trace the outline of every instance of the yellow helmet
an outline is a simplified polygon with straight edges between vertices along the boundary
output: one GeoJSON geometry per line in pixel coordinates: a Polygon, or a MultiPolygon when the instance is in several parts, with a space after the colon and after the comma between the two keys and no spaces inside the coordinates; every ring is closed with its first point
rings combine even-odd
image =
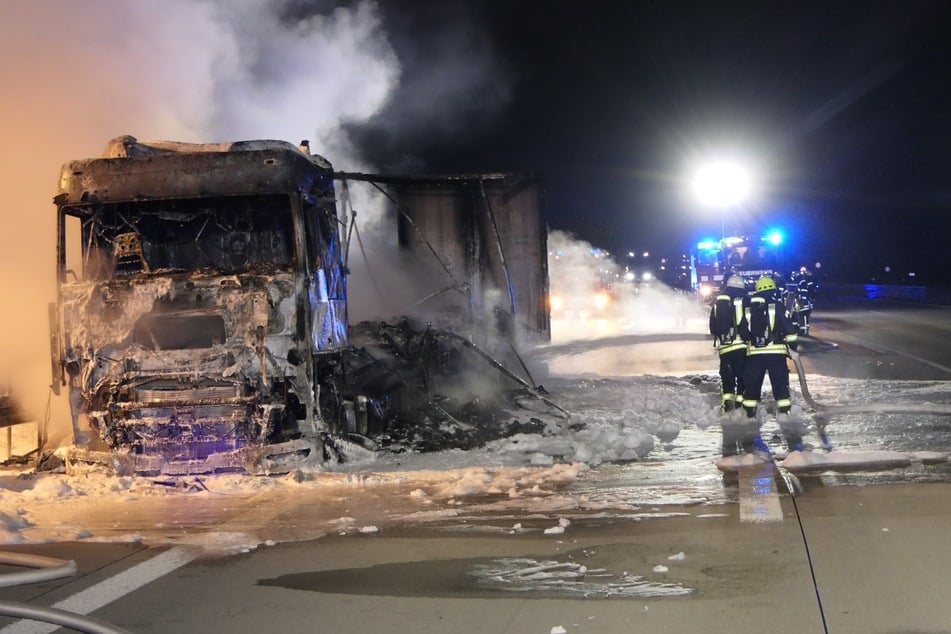
{"type": "Polygon", "coordinates": [[[774,290],[777,288],[775,280],[771,277],[763,275],[756,281],[755,290],[756,292],[760,292],[770,290],[774,290]]]}

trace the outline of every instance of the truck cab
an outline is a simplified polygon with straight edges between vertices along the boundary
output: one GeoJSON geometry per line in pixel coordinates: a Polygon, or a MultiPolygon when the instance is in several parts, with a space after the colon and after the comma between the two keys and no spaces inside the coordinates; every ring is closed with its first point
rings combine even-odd
{"type": "Polygon", "coordinates": [[[288,457],[316,459],[318,434],[336,424],[322,411],[319,378],[348,344],[345,271],[339,241],[332,166],[323,158],[284,141],[250,141],[218,144],[142,143],[127,135],[109,142],[103,157],[69,162],[62,167],[56,203],[58,301],[51,307],[53,387],[67,389],[77,443],[91,453],[101,448],[126,460],[132,472],[159,472],[234,469],[269,471],[288,457]]]}

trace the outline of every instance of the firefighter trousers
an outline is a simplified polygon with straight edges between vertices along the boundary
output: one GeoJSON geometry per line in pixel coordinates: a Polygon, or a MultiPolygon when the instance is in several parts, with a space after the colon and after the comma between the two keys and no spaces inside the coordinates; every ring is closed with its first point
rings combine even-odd
{"type": "Polygon", "coordinates": [[[756,410],[760,400],[762,388],[765,377],[768,373],[772,390],[772,394],[777,404],[777,408],[780,413],[787,413],[791,407],[789,373],[785,353],[760,353],[747,355],[744,368],[743,377],[744,388],[743,397],[743,406],[749,418],[755,416],[756,410]]]}
{"type": "Polygon", "coordinates": [[[747,355],[745,347],[719,354],[719,374],[721,381],[721,393],[722,397],[721,410],[725,412],[731,411],[742,404],[744,396],[744,386],[743,375],[747,355]]]}

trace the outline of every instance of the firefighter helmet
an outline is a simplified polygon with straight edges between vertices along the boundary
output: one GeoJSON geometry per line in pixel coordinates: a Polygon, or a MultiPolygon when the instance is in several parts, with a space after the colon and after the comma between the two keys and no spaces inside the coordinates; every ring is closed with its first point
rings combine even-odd
{"type": "Polygon", "coordinates": [[[728,277],[725,284],[725,287],[738,289],[743,290],[745,289],[745,282],[743,278],[739,275],[733,274],[728,277]]]}
{"type": "Polygon", "coordinates": [[[775,280],[771,277],[764,275],[759,278],[756,283],[755,288],[756,292],[759,292],[772,290],[776,290],[777,286],[775,280]]]}

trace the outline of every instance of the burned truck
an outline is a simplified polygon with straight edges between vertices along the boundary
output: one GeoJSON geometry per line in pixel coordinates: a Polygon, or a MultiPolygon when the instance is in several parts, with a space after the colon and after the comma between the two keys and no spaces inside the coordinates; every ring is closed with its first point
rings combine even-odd
{"type": "MultiPolygon", "coordinates": [[[[132,473],[191,473],[232,470],[260,473],[283,471],[326,459],[340,437],[381,435],[393,421],[414,417],[428,425],[434,418],[464,427],[460,412],[487,417],[465,402],[453,411],[449,399],[431,396],[435,373],[459,377],[460,359],[474,358],[504,372],[506,380],[544,400],[532,382],[520,379],[461,335],[407,322],[349,324],[347,299],[348,271],[335,183],[340,177],[326,159],[285,141],[249,141],[215,144],[140,142],[127,135],[110,141],[103,156],[64,164],[56,197],[58,298],[50,307],[53,387],[67,390],[76,441],[70,459],[76,463],[104,463],[132,473]]],[[[413,217],[396,201],[416,238],[435,254],[434,242],[451,256],[440,267],[452,274],[473,305],[472,288],[503,287],[511,290],[511,317],[516,314],[516,295],[526,298],[528,328],[547,333],[547,270],[534,264],[545,254],[543,226],[532,202],[534,189],[481,177],[432,183],[411,179],[392,183],[416,209],[413,217]],[[446,200],[482,200],[493,222],[476,221],[479,204],[446,204],[446,200]],[[515,275],[501,256],[505,240],[517,263],[515,275]],[[525,239],[538,248],[525,249],[525,239]]],[[[349,175],[350,180],[380,180],[368,175],[349,175]]]]}
{"type": "Polygon", "coordinates": [[[326,160],[283,141],[255,141],[221,144],[139,143],[132,137],[121,137],[108,144],[104,157],[70,162],[63,167],[56,197],[58,299],[51,308],[54,388],[67,387],[76,437],[92,432],[91,444],[129,458],[136,471],[155,471],[168,462],[196,471],[206,462],[247,465],[266,470],[283,460],[317,458],[313,440],[320,429],[321,375],[332,373],[337,354],[348,346],[346,282],[338,232],[332,167],[326,160]]]}

